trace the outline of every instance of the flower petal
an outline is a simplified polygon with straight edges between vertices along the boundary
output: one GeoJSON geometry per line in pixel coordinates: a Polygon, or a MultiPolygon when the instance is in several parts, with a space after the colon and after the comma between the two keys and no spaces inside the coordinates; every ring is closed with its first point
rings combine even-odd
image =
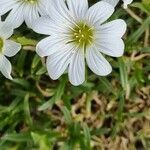
{"type": "Polygon", "coordinates": [[[57,34],[61,32],[61,33],[65,33],[66,32],[66,28],[64,26],[60,26],[54,23],[53,20],[48,17],[41,17],[37,19],[33,25],[32,28],[34,31],[40,34],[48,35],[57,34]]]}
{"type": "Polygon", "coordinates": [[[11,80],[12,80],[11,74],[12,68],[11,64],[7,58],[5,56],[1,55],[0,56],[0,70],[3,75],[7,78],[11,80]]]}
{"type": "Polygon", "coordinates": [[[8,39],[13,33],[13,28],[9,23],[5,22],[0,22],[0,36],[5,39],[8,39]]]}
{"type": "Polygon", "coordinates": [[[69,68],[69,80],[71,83],[72,84],[75,86],[77,86],[81,84],[85,81],[85,62],[84,53],[80,50],[82,49],[78,49],[75,53],[74,51],[74,54],[70,63],[69,68]]]}
{"type": "Polygon", "coordinates": [[[78,18],[83,19],[81,18],[85,17],[85,15],[88,9],[88,1],[86,0],[67,0],[67,2],[69,9],[76,19],[80,19],[78,18]]]}
{"type": "Polygon", "coordinates": [[[73,17],[71,16],[67,7],[64,0],[54,0],[56,1],[52,1],[51,4],[52,6],[50,10],[49,11],[49,15],[53,20],[55,23],[63,25],[62,24],[64,25],[62,26],[68,26],[72,25],[73,19],[73,17]]]}
{"type": "Polygon", "coordinates": [[[3,54],[9,57],[11,57],[17,54],[21,48],[21,44],[15,42],[10,40],[6,40],[5,43],[4,47],[4,51],[3,54]]]}
{"type": "Polygon", "coordinates": [[[9,14],[6,19],[6,23],[7,22],[13,25],[14,28],[17,28],[23,23],[24,19],[24,15],[23,11],[24,9],[24,5],[22,4],[18,4],[20,5],[16,4],[14,8],[13,6],[13,8],[9,14]]]}
{"type": "Polygon", "coordinates": [[[24,9],[24,18],[26,23],[29,28],[32,28],[33,25],[35,20],[37,20],[39,17],[38,9],[37,5],[26,5],[24,9]],[[29,13],[26,13],[27,12],[29,13]]]}
{"type": "Polygon", "coordinates": [[[114,7],[116,7],[117,3],[118,5],[119,0],[102,0],[110,4],[114,7]]]}
{"type": "Polygon", "coordinates": [[[97,24],[99,25],[104,22],[112,15],[114,11],[114,7],[109,4],[106,2],[101,1],[97,3],[91,7],[89,9],[87,12],[86,16],[87,20],[90,20],[88,21],[92,24],[97,24]]]}
{"type": "Polygon", "coordinates": [[[104,36],[102,37],[100,37],[96,42],[96,46],[98,47],[99,51],[107,55],[114,57],[119,57],[123,55],[124,51],[124,46],[125,48],[123,40],[120,38],[115,38],[106,36],[106,37],[104,36]]]}
{"type": "Polygon", "coordinates": [[[95,36],[99,36],[101,37],[105,36],[106,38],[106,36],[110,37],[111,36],[112,38],[116,37],[120,37],[120,38],[125,34],[127,25],[126,25],[125,21],[120,19],[116,19],[116,20],[110,22],[102,25],[98,28],[98,30],[96,34],[98,34],[95,36]]]}
{"type": "Polygon", "coordinates": [[[86,56],[86,60],[89,67],[94,73],[101,76],[105,76],[111,73],[112,69],[112,68],[108,62],[97,49],[93,47],[94,48],[91,48],[87,49],[86,56]]]}
{"type": "Polygon", "coordinates": [[[72,53],[73,47],[68,44],[61,48],[60,51],[57,52],[49,56],[48,56],[47,60],[47,64],[45,65],[47,65],[48,73],[53,80],[56,80],[57,79],[64,73],[68,66],[72,57],[72,53]]]}
{"type": "Polygon", "coordinates": [[[58,51],[62,51],[61,50],[64,46],[66,41],[65,39],[57,36],[50,36],[42,40],[37,44],[36,48],[36,52],[37,52],[39,56],[43,57],[48,56],[58,51]]]}
{"type": "Polygon", "coordinates": [[[49,9],[51,9],[51,1],[53,0],[41,0],[40,2],[39,0],[38,9],[38,10],[41,16],[47,16],[48,14],[49,9]]]}
{"type": "Polygon", "coordinates": [[[13,0],[0,0],[0,15],[3,15],[13,8],[13,7],[15,3],[15,1],[13,0]]]}

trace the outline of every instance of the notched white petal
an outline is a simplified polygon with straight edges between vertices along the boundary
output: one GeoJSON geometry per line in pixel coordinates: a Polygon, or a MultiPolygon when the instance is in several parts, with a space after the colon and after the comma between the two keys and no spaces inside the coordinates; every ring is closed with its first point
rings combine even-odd
{"type": "Polygon", "coordinates": [[[86,53],[86,60],[89,67],[94,73],[101,76],[105,76],[111,73],[112,69],[112,68],[108,62],[102,55],[95,47],[88,49],[86,53]]]}
{"type": "Polygon", "coordinates": [[[120,38],[104,37],[100,37],[96,44],[96,45],[99,51],[107,55],[114,57],[120,57],[122,56],[124,52],[124,48],[125,48],[123,40],[120,38]]]}
{"type": "Polygon", "coordinates": [[[125,34],[127,27],[127,25],[124,20],[120,19],[117,19],[115,20],[102,25],[97,28],[96,36],[99,38],[100,37],[109,37],[107,38],[111,37],[113,38],[117,37],[121,37],[120,38],[125,34]]]}
{"type": "Polygon", "coordinates": [[[67,28],[61,25],[55,24],[55,23],[51,18],[47,17],[41,17],[37,19],[34,23],[32,27],[32,29],[36,32],[40,34],[48,35],[52,35],[56,34],[63,33],[67,32],[66,29],[67,28]]]}
{"type": "Polygon", "coordinates": [[[49,17],[41,17],[37,19],[34,23],[32,27],[33,30],[37,33],[47,35],[51,35],[51,29],[52,31],[51,26],[51,22],[49,17]]]}
{"type": "Polygon", "coordinates": [[[69,9],[76,19],[80,19],[78,18],[83,19],[84,18],[86,13],[88,9],[88,1],[86,0],[67,0],[67,2],[69,9]]]}
{"type": "Polygon", "coordinates": [[[7,78],[11,80],[12,80],[11,74],[12,68],[11,64],[7,58],[3,55],[0,55],[0,70],[3,75],[7,78]]]}
{"type": "Polygon", "coordinates": [[[15,1],[13,0],[0,0],[0,15],[3,15],[13,8],[15,4],[15,1]]]}
{"type": "Polygon", "coordinates": [[[65,1],[63,0],[56,0],[51,3],[53,6],[49,11],[49,15],[53,21],[59,25],[66,26],[71,25],[73,21],[73,17],[71,16],[66,4],[65,5],[65,1]]]}
{"type": "Polygon", "coordinates": [[[91,7],[89,9],[87,12],[86,17],[88,21],[92,24],[97,25],[99,25],[106,21],[113,13],[114,11],[114,7],[107,3],[108,2],[101,1],[95,4],[91,7]]]}
{"type": "Polygon", "coordinates": [[[4,15],[4,14],[8,12],[8,16],[6,17],[6,21],[10,23],[15,28],[17,28],[25,21],[28,27],[31,28],[32,28],[34,21],[41,16],[44,15],[46,16],[47,14],[46,15],[47,10],[46,10],[49,5],[51,5],[51,0],[45,0],[31,1],[12,0],[5,0],[6,2],[0,0],[0,14],[4,15]]]}
{"type": "Polygon", "coordinates": [[[17,28],[23,23],[24,19],[24,6],[23,5],[19,6],[21,5],[15,5],[9,14],[6,19],[6,22],[8,22],[13,25],[14,28],[17,28]]]}
{"type": "Polygon", "coordinates": [[[118,5],[119,0],[102,0],[110,4],[114,7],[116,7],[117,3],[118,5]]]}
{"type": "Polygon", "coordinates": [[[74,54],[70,63],[68,72],[69,74],[69,80],[71,83],[72,84],[75,86],[77,86],[81,84],[85,81],[85,60],[83,52],[82,53],[81,49],[78,49],[74,54]]]}
{"type": "Polygon", "coordinates": [[[21,48],[21,44],[15,42],[11,40],[6,40],[5,42],[3,54],[9,57],[11,57],[17,54],[21,48]]]}
{"type": "Polygon", "coordinates": [[[42,57],[48,56],[60,50],[65,46],[65,42],[66,40],[60,37],[56,36],[50,36],[42,40],[37,44],[36,49],[37,54],[42,57]]]}
{"type": "Polygon", "coordinates": [[[50,77],[54,80],[58,79],[65,71],[67,68],[69,64],[71,59],[72,59],[72,53],[73,47],[68,44],[68,45],[62,47],[59,51],[59,52],[53,54],[49,56],[48,56],[46,65],[47,67],[48,73],[50,77]]]}
{"type": "Polygon", "coordinates": [[[0,37],[6,39],[8,39],[13,33],[13,29],[12,25],[5,21],[6,22],[0,22],[0,37]]]}
{"type": "Polygon", "coordinates": [[[40,17],[38,11],[38,7],[35,6],[37,5],[33,5],[33,7],[30,3],[30,5],[26,5],[24,9],[24,16],[25,22],[29,28],[33,28],[31,27],[33,26],[35,21],[40,17]]]}

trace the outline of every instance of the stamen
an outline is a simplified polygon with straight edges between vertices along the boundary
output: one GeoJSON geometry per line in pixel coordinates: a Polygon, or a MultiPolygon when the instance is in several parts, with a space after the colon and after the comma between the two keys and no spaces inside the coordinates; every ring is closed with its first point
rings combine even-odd
{"type": "Polygon", "coordinates": [[[73,29],[72,29],[70,34],[72,39],[71,41],[78,45],[79,47],[83,47],[86,48],[88,46],[92,44],[94,37],[93,39],[94,31],[93,27],[92,27],[88,25],[84,22],[85,23],[79,22],[81,23],[75,23],[78,25],[75,25],[73,29]]]}

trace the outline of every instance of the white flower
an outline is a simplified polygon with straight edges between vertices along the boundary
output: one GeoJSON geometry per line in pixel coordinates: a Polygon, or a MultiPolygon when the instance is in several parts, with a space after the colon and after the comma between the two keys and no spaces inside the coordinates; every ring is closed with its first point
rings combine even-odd
{"type": "Polygon", "coordinates": [[[62,0],[55,0],[54,6],[50,13],[51,15],[51,19],[42,17],[36,22],[33,28],[35,32],[47,35],[51,35],[38,43],[36,51],[41,57],[48,56],[47,61],[47,67],[49,75],[53,80],[58,79],[67,69],[69,76],[70,82],[74,85],[78,85],[83,83],[85,79],[85,59],[90,69],[96,74],[102,76],[108,75],[112,70],[111,66],[101,53],[115,57],[119,57],[123,55],[124,49],[124,44],[121,38],[125,32],[126,28],[126,24],[123,20],[119,19],[103,24],[112,14],[114,11],[114,7],[107,3],[102,1],[97,3],[88,9],[88,0],[67,0],[66,3],[62,0]]]}
{"type": "Polygon", "coordinates": [[[117,3],[118,5],[119,0],[102,0],[106,2],[107,2],[113,6],[114,7],[116,7],[117,3]]]}
{"type": "Polygon", "coordinates": [[[21,48],[21,45],[13,41],[8,39],[13,33],[13,28],[9,26],[9,25],[4,22],[1,22],[0,20],[0,71],[6,78],[11,79],[12,79],[11,74],[10,76],[12,68],[11,64],[7,58],[4,56],[10,57],[14,56],[21,48]]]}
{"type": "Polygon", "coordinates": [[[9,14],[6,19],[7,22],[11,23],[14,27],[15,28],[19,27],[24,21],[26,22],[27,26],[31,28],[34,21],[35,20],[41,15],[45,15],[46,14],[46,10],[47,6],[50,2],[49,1],[51,0],[0,0],[0,16],[1,16],[9,12],[9,14]]]}
{"type": "MultiPolygon", "coordinates": [[[[114,7],[118,4],[119,0],[102,0],[109,3],[114,7]]],[[[124,3],[123,7],[126,9],[128,4],[131,4],[133,0],[122,0],[124,3]]]]}

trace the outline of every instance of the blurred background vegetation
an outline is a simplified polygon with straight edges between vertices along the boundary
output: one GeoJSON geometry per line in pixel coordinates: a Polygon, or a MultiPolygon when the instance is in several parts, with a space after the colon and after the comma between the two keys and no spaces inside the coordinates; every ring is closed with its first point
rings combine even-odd
{"type": "MultiPolygon", "coordinates": [[[[47,74],[44,62],[46,61],[35,54],[35,44],[44,37],[35,33],[24,25],[15,31],[13,38],[22,44],[22,49],[19,54],[11,59],[13,67],[13,73],[14,80],[10,81],[6,79],[0,74],[0,150],[86,150],[150,150],[150,62],[150,0],[136,1],[125,10],[118,5],[114,14],[110,20],[121,18],[127,22],[128,28],[124,38],[126,44],[125,55],[119,59],[107,57],[113,67],[113,71],[108,77],[101,77],[94,75],[88,68],[86,74],[86,82],[82,85],[78,87],[72,86],[68,81],[67,75],[63,75],[58,81],[52,81],[47,74]]],[[[90,0],[91,5],[98,1],[90,0]]]]}

